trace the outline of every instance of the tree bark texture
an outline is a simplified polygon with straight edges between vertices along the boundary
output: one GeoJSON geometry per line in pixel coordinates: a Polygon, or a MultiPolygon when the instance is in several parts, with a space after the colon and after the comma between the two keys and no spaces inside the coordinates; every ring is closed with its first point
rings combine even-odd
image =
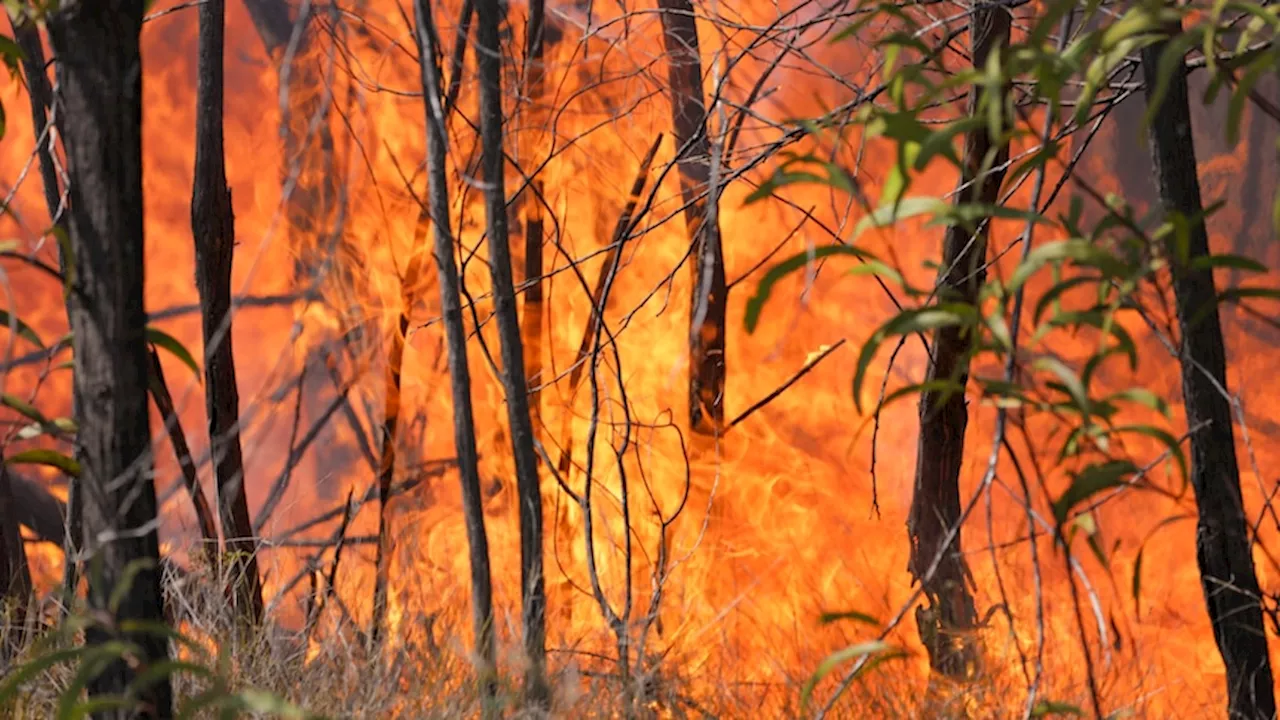
{"type": "Polygon", "coordinates": [[[514,290],[505,198],[501,74],[501,51],[498,28],[501,12],[498,0],[476,0],[477,59],[481,98],[480,118],[487,233],[490,254],[489,261],[499,336],[503,379],[516,472],[521,535],[522,619],[527,667],[525,678],[526,700],[533,705],[545,705],[549,692],[545,676],[545,582],[543,568],[543,512],[528,393],[514,290]]]}
{"type": "MultiPolygon", "coordinates": [[[[157,508],[151,465],[147,382],[148,366],[144,296],[144,240],[142,166],[142,66],[138,44],[145,4],[142,0],[65,1],[49,23],[53,48],[59,60],[64,143],[71,170],[69,226],[72,261],[71,326],[74,338],[74,386],[80,400],[77,441],[82,468],[83,536],[91,609],[113,619],[111,624],[94,623],[86,631],[85,642],[95,646],[121,634],[141,651],[136,663],[114,661],[88,683],[90,697],[123,693],[142,670],[168,658],[167,639],[152,633],[122,633],[114,629],[123,619],[162,623],[165,615],[160,581],[157,508]]],[[[172,713],[172,691],[167,675],[137,690],[138,708],[100,712],[102,718],[169,717],[172,713]]]]}
{"type": "Polygon", "coordinates": [[[12,493],[7,469],[0,464],[0,672],[4,672],[9,662],[17,655],[23,643],[32,588],[30,572],[16,512],[16,496],[12,493]]]}
{"type": "Polygon", "coordinates": [[[497,717],[496,651],[489,550],[484,519],[471,395],[471,387],[458,272],[453,253],[454,244],[449,217],[449,190],[445,169],[447,152],[446,113],[442,99],[440,70],[436,63],[439,45],[432,17],[431,0],[416,0],[415,9],[427,136],[428,199],[434,232],[434,252],[445,331],[452,397],[454,436],[462,495],[464,519],[468,539],[473,623],[483,715],[487,718],[497,717]]]}
{"type": "Polygon", "coordinates": [[[689,409],[691,430],[704,435],[714,435],[724,431],[725,349],[727,293],[722,242],[718,221],[718,188],[712,188],[712,156],[707,130],[696,22],[691,0],[659,0],[672,97],[673,126],[685,219],[693,258],[689,338],[689,409]]]}
{"type": "Polygon", "coordinates": [[[543,198],[544,182],[536,175],[543,145],[544,125],[548,118],[545,109],[544,29],[545,17],[545,0],[531,0],[526,33],[524,81],[529,102],[528,113],[534,124],[523,160],[529,163],[528,172],[534,173],[525,201],[524,313],[521,319],[524,355],[530,390],[529,398],[534,432],[539,432],[541,413],[540,391],[542,367],[543,333],[543,246],[545,236],[543,198]]]}
{"type": "MultiPolygon", "coordinates": [[[[977,657],[972,638],[976,619],[974,601],[968,586],[970,580],[958,529],[949,545],[946,538],[961,519],[959,481],[968,416],[964,392],[958,389],[951,392],[932,390],[922,393],[919,404],[919,434],[913,495],[908,522],[911,550],[909,570],[924,589],[928,606],[916,609],[918,628],[934,670],[958,679],[972,675],[977,657]],[[939,556],[942,560],[931,577],[927,571],[939,556]]],[[[974,305],[985,278],[987,230],[985,220],[975,233],[963,226],[948,226],[943,239],[943,260],[937,284],[940,300],[974,305]]],[[[956,195],[956,203],[996,204],[1009,152],[1008,139],[993,137],[985,125],[966,134],[961,187],[973,183],[956,195]]],[[[961,389],[967,385],[972,337],[960,328],[943,328],[934,335],[927,380],[953,380],[961,389]]],[[[970,17],[971,62],[978,68],[1009,42],[1011,19],[1006,8],[980,5],[970,17]]],[[[971,115],[978,113],[982,89],[976,86],[970,90],[968,109],[971,115]]]]}
{"type": "MultiPolygon", "coordinates": [[[[15,39],[24,53],[22,64],[30,98],[33,133],[39,144],[37,154],[47,210],[54,229],[66,233],[67,224],[58,172],[52,148],[55,125],[51,127],[50,112],[53,106],[53,91],[49,82],[43,45],[38,28],[34,22],[23,14],[10,12],[15,39]]],[[[69,516],[70,531],[65,533],[64,557],[75,559],[80,535],[80,517],[79,478],[69,478],[68,496],[72,511],[69,516]]],[[[74,561],[65,563],[63,585],[67,592],[73,592],[78,584],[78,564],[74,561]]],[[[59,243],[59,265],[65,275],[67,260],[59,243]]],[[[78,411],[78,400],[73,391],[72,404],[74,417],[78,411]]],[[[70,297],[64,298],[69,320],[71,313],[70,297]]]]}
{"type": "Polygon", "coordinates": [[[196,153],[191,216],[196,262],[196,283],[200,298],[205,361],[206,405],[211,450],[218,492],[218,512],[222,528],[228,565],[228,597],[238,617],[255,624],[261,621],[263,609],[261,580],[258,572],[253,529],[248,509],[240,432],[238,388],[232,342],[231,281],[235,240],[233,206],[226,178],[223,123],[225,0],[205,0],[199,11],[199,63],[197,89],[196,153]]]}
{"type": "MultiPolygon", "coordinates": [[[[1193,270],[1175,261],[1173,284],[1181,338],[1182,385],[1188,426],[1207,425],[1190,436],[1191,480],[1198,506],[1196,549],[1203,591],[1214,635],[1226,668],[1229,718],[1250,720],[1275,717],[1274,686],[1247,521],[1243,505],[1235,446],[1231,402],[1219,388],[1226,389],[1226,359],[1214,278],[1210,269],[1193,270]]],[[[1166,213],[1177,213],[1190,220],[1188,261],[1209,255],[1192,130],[1185,68],[1177,70],[1154,116],[1149,141],[1160,199],[1166,213]]],[[[1159,78],[1159,59],[1168,42],[1164,40],[1141,51],[1148,102],[1159,78]]],[[[1168,29],[1171,36],[1182,32],[1177,24],[1168,29]]]]}
{"type": "Polygon", "coordinates": [[[216,567],[220,557],[216,515],[205,496],[199,480],[195,458],[190,449],[164,375],[158,352],[153,346],[149,351],[150,367],[149,379],[151,395],[164,424],[182,473],[185,485],[192,500],[195,513],[211,568],[216,567]]]}

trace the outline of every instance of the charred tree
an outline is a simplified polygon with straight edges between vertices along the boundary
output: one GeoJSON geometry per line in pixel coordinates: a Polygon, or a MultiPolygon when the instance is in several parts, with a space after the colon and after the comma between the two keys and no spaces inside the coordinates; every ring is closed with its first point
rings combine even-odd
{"type": "MultiPolygon", "coordinates": [[[[977,656],[973,643],[976,618],[975,606],[968,584],[971,579],[963,554],[958,524],[961,515],[959,481],[968,416],[963,388],[967,385],[972,338],[960,328],[942,328],[934,335],[926,381],[952,381],[956,386],[951,391],[934,389],[923,392],[919,404],[919,436],[912,502],[908,522],[911,551],[909,569],[914,579],[922,584],[928,605],[915,609],[919,632],[934,671],[959,679],[971,675],[977,656]],[[928,572],[937,561],[936,572],[928,572]]],[[[943,241],[943,259],[936,285],[940,300],[975,305],[985,277],[987,231],[985,218],[975,228],[957,225],[947,226],[943,241]]],[[[1009,153],[1008,138],[992,137],[987,123],[966,133],[958,204],[979,203],[990,206],[997,203],[1009,153]]],[[[1009,43],[1011,19],[1006,8],[979,4],[970,17],[971,60],[976,68],[984,66],[989,56],[1009,43]]],[[[971,116],[984,111],[980,106],[984,90],[976,85],[970,91],[967,110],[971,116]]],[[[1003,105],[1005,97],[986,99],[1003,105]]]]}
{"type": "MultiPolygon", "coordinates": [[[[1248,525],[1241,494],[1230,399],[1224,394],[1227,387],[1225,349],[1217,304],[1218,296],[1211,268],[1192,268],[1189,263],[1209,254],[1192,130],[1185,66],[1179,63],[1154,114],[1149,140],[1160,201],[1166,213],[1183,216],[1190,225],[1186,261],[1171,249],[1174,294],[1181,339],[1181,377],[1188,426],[1203,428],[1190,436],[1191,478],[1198,509],[1196,548],[1202,587],[1215,639],[1226,668],[1229,718],[1252,720],[1276,716],[1273,678],[1248,525]]],[[[1148,102],[1156,101],[1152,94],[1158,83],[1161,56],[1168,44],[1167,38],[1142,50],[1142,62],[1148,102]]],[[[1182,32],[1180,24],[1167,28],[1170,38],[1182,32]]]]}
{"type": "Polygon", "coordinates": [[[19,652],[24,639],[28,609],[32,591],[31,577],[17,515],[14,511],[16,504],[16,499],[10,488],[9,474],[4,466],[0,465],[0,667],[4,667],[19,652]]]}
{"type": "Polygon", "coordinates": [[[533,176],[525,201],[524,311],[521,319],[524,356],[530,389],[530,407],[535,434],[540,426],[541,408],[540,394],[543,339],[543,247],[545,234],[543,181],[537,176],[539,155],[546,117],[544,110],[545,98],[544,38],[545,0],[531,0],[526,33],[524,82],[530,105],[530,115],[536,124],[532,129],[527,156],[533,176]]]}
{"type": "Polygon", "coordinates": [[[498,0],[475,0],[477,59],[481,98],[480,120],[487,234],[490,251],[489,263],[500,342],[502,372],[516,472],[521,536],[522,619],[527,667],[525,681],[526,701],[535,706],[545,705],[549,692],[545,676],[545,621],[546,605],[543,566],[543,524],[542,503],[519,324],[516,307],[508,232],[504,176],[503,125],[501,79],[502,58],[498,27],[502,11],[498,0]]]}
{"type": "Polygon", "coordinates": [[[258,572],[253,528],[247,505],[240,429],[238,388],[232,342],[231,279],[235,240],[233,206],[226,178],[223,123],[225,0],[205,0],[199,10],[199,59],[197,93],[196,150],[191,219],[195,247],[196,281],[202,313],[202,331],[205,353],[206,406],[211,452],[217,485],[218,507],[228,563],[227,596],[238,616],[255,625],[261,621],[263,609],[261,580],[258,572]]]}
{"type": "MultiPolygon", "coordinates": [[[[160,576],[156,496],[151,472],[146,317],[144,302],[144,240],[142,162],[142,69],[139,40],[146,3],[141,0],[74,0],[63,3],[48,21],[53,48],[58,59],[64,148],[71,167],[69,226],[71,256],[71,328],[75,339],[74,386],[80,399],[77,417],[83,515],[83,549],[89,582],[88,606],[111,623],[94,623],[86,629],[85,642],[92,647],[122,636],[142,655],[129,662],[122,658],[109,664],[88,683],[89,696],[121,695],[141,672],[168,659],[167,638],[151,632],[118,631],[122,620],[163,623],[165,616],[160,576]]],[[[172,715],[172,692],[167,674],[134,689],[139,707],[101,712],[102,718],[165,717],[172,715]]]]}
{"type": "Polygon", "coordinates": [[[431,13],[430,0],[416,0],[415,10],[426,123],[426,131],[429,208],[434,229],[434,257],[438,274],[442,316],[444,320],[452,396],[454,435],[463,502],[463,510],[469,548],[473,624],[483,713],[486,718],[496,717],[496,651],[489,552],[484,518],[471,397],[471,387],[458,272],[453,253],[454,244],[449,217],[449,195],[445,167],[447,152],[446,113],[441,91],[441,76],[437,61],[439,44],[431,13]]]}
{"type": "MultiPolygon", "coordinates": [[[[50,116],[53,104],[53,91],[49,81],[43,44],[36,24],[24,11],[9,12],[15,40],[23,51],[22,66],[28,89],[31,109],[33,133],[38,143],[37,154],[46,205],[53,229],[65,233],[67,226],[62,190],[52,147],[53,137],[50,116]]],[[[80,534],[80,503],[79,482],[78,478],[69,478],[68,497],[71,508],[68,518],[70,525],[65,535],[64,557],[74,559],[64,565],[63,587],[66,594],[74,593],[78,582],[78,565],[75,561],[80,534]]],[[[59,243],[60,270],[66,275],[68,264],[59,243]]],[[[70,299],[66,296],[65,301],[69,320],[71,312],[70,299]]],[[[72,403],[74,417],[78,401],[73,391],[72,403]]]]}
{"type": "Polygon", "coordinates": [[[704,435],[716,435],[723,431],[724,421],[726,309],[727,294],[722,243],[718,220],[718,189],[713,187],[711,148],[707,131],[696,23],[691,0],[659,0],[672,97],[673,126],[685,219],[693,258],[689,340],[689,409],[691,430],[704,435]]]}

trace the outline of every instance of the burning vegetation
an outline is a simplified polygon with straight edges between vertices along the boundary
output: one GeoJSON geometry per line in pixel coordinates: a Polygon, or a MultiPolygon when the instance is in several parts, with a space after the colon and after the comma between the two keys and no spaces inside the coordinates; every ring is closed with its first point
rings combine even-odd
{"type": "Polygon", "coordinates": [[[1277,7],[1264,3],[963,2],[466,0],[20,1],[8,2],[0,171],[5,242],[0,244],[0,591],[0,712],[17,717],[170,717],[184,709],[305,717],[807,717],[1276,716],[1269,648],[1280,636],[1279,417],[1265,377],[1280,340],[1277,233],[1277,7]]]}

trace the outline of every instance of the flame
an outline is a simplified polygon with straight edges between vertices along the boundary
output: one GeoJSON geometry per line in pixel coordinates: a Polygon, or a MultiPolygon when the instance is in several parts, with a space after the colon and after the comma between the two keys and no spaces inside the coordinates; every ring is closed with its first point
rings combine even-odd
{"type": "MultiPolygon", "coordinates": [[[[660,679],[728,717],[793,708],[801,686],[826,655],[875,631],[855,624],[820,624],[822,613],[856,610],[888,620],[911,594],[905,526],[916,436],[910,404],[890,406],[879,423],[874,476],[871,442],[848,391],[859,345],[893,308],[875,284],[842,277],[838,267],[784,282],[753,336],[740,329],[755,275],[730,294],[727,414],[731,417],[811,365],[803,379],[711,445],[682,435],[689,272],[679,269],[687,247],[674,171],[664,175],[638,237],[628,242],[607,315],[619,346],[600,368],[601,420],[595,458],[595,550],[601,587],[611,608],[632,605],[630,636],[655,612],[642,649],[660,679]],[[631,523],[629,547],[623,524],[624,486],[631,523]],[[621,461],[613,453],[625,436],[631,445],[621,461]],[[661,605],[650,605],[661,577],[661,605]]],[[[424,150],[423,115],[412,36],[391,0],[368,0],[341,17],[319,10],[318,23],[343,38],[344,53],[317,41],[300,56],[286,126],[295,131],[324,104],[335,147],[329,166],[300,163],[288,203],[280,179],[293,171],[283,146],[276,56],[268,60],[241,3],[228,7],[226,147],[238,242],[233,288],[242,295],[280,300],[241,306],[234,319],[250,505],[259,509],[303,434],[348,386],[351,412],[335,411],[291,472],[292,482],[263,532],[270,539],[366,491],[373,475],[356,432],[375,440],[382,413],[384,347],[398,327],[405,269],[417,245],[424,150]]],[[[1044,697],[1080,702],[1085,695],[1079,634],[1087,636],[1107,706],[1158,716],[1219,712],[1225,695],[1222,667],[1203,608],[1193,550],[1193,523],[1173,524],[1142,546],[1158,522],[1192,504],[1134,492],[1093,512],[1098,539],[1113,552],[1108,569],[1082,551],[1073,573],[1084,594],[1084,628],[1078,627],[1063,559],[1042,536],[1033,566],[1016,470],[1002,459],[991,496],[965,531],[980,609],[996,608],[987,618],[983,683],[953,701],[983,717],[1021,708],[1043,633],[1044,697]],[[1138,606],[1128,588],[1141,546],[1145,570],[1138,606]],[[1035,586],[1044,586],[1043,630],[1038,629],[1035,586]]],[[[541,173],[560,249],[549,247],[544,375],[566,373],[592,308],[574,272],[593,282],[642,154],[670,120],[658,19],[596,6],[590,39],[580,40],[587,17],[569,4],[549,3],[561,36],[547,46],[550,133],[543,113],[515,110],[507,117],[510,152],[553,141],[554,152],[541,173]]],[[[455,474],[422,472],[424,461],[453,456],[451,416],[434,271],[416,285],[405,347],[397,480],[426,479],[394,503],[389,636],[406,649],[433,642],[432,624],[451,627],[469,647],[467,548],[455,474]]],[[[153,314],[195,303],[189,205],[193,158],[196,16],[177,10],[150,20],[143,31],[147,304],[153,314]]],[[[612,667],[591,659],[618,648],[590,591],[582,512],[543,471],[550,646],[563,669],[612,667]]],[[[473,340],[470,357],[495,590],[504,644],[518,636],[519,550],[513,470],[501,387],[473,340]]],[[[788,188],[784,203],[743,204],[752,187],[735,181],[719,203],[728,279],[737,279],[799,225],[782,256],[831,239],[804,211],[845,236],[860,211],[816,188],[788,188]]],[[[1250,421],[1251,445],[1241,454],[1245,497],[1255,511],[1275,479],[1254,473],[1279,461],[1274,399],[1259,385],[1277,335],[1226,309],[1231,382],[1250,421]]],[[[496,348],[483,230],[474,134],[456,114],[451,127],[451,216],[464,249],[464,277],[486,346],[496,348]]],[[[867,60],[851,45],[815,44],[772,83],[757,111],[773,121],[814,114],[850,97],[845,84],[815,71],[864,80],[867,60]]],[[[854,684],[848,705],[911,715],[940,711],[922,694],[929,663],[908,621],[888,637],[912,654],[854,684]]],[[[26,267],[4,266],[4,302],[48,339],[66,332],[58,288],[26,267]]],[[[580,466],[590,422],[588,390],[572,391],[562,379],[543,388],[543,440],[553,454],[567,414],[580,466]]],[[[937,231],[908,223],[866,240],[923,285],[940,244],[937,231]]],[[[369,621],[373,582],[372,546],[351,541],[336,576],[336,593],[360,624],[369,621]]],[[[29,394],[50,417],[70,414],[69,374],[26,364],[4,376],[5,391],[29,394]]],[[[156,437],[165,537],[175,542],[198,535],[166,438],[156,437]]],[[[1144,358],[1139,374],[1116,371],[1105,379],[1118,387],[1138,382],[1176,403],[1178,371],[1149,329],[1133,325],[1144,358]]],[[[0,151],[0,179],[14,183],[34,143],[24,93],[11,81],[3,94],[11,123],[0,151]]],[[[39,233],[47,219],[35,177],[19,187],[5,227],[47,258],[56,257],[39,233]]],[[[1249,151],[1244,143],[1229,152],[1203,150],[1206,200],[1240,195],[1249,151]]],[[[164,358],[181,418],[198,456],[207,447],[199,386],[184,368],[164,358]]],[[[1230,204],[1210,225],[1215,247],[1260,253],[1263,221],[1230,204]]],[[[984,471],[994,412],[973,402],[961,496],[967,496],[984,471]]],[[[720,35],[705,21],[700,26],[704,67],[715,81],[750,39],[745,33],[720,35]]],[[[267,547],[263,564],[269,595],[285,589],[316,548],[267,547]]],[[[1082,166],[1105,192],[1123,189],[1105,146],[1128,142],[1123,129],[1107,128],[1082,166]]],[[[745,29],[778,19],[778,5],[757,0],[724,0],[717,12],[745,29]]],[[[160,325],[194,351],[202,345],[196,312],[168,312],[160,325]]],[[[740,99],[771,58],[747,54],[733,70],[725,95],[740,99]]],[[[890,389],[924,374],[925,355],[908,342],[891,376],[890,389]]],[[[35,574],[46,588],[61,574],[56,551],[31,545],[35,574]]],[[[873,185],[892,158],[872,145],[861,159],[861,171],[873,185]]],[[[1053,349],[1069,362],[1091,352],[1088,338],[1054,337],[1053,349]]],[[[376,535],[376,501],[351,520],[349,538],[376,535]]],[[[740,146],[754,149],[778,136],[767,124],[748,121],[740,146]]],[[[945,194],[954,184],[954,174],[930,170],[915,191],[945,194]]],[[[457,114],[474,121],[477,103],[469,62],[457,114]]],[[[437,25],[450,46],[457,3],[443,3],[437,25]]],[[[524,4],[511,4],[512,47],[522,47],[524,4]]],[[[996,222],[991,245],[1005,248],[1022,227],[996,222]]],[[[1259,554],[1260,582],[1274,588],[1280,568],[1259,554]]],[[[328,538],[339,516],[291,540],[328,538]]],[[[1046,463],[1046,487],[1060,493],[1067,476],[1046,463]]],[[[1043,420],[1027,420],[1025,438],[1041,438],[1051,430],[1043,420]]],[[[283,602],[279,621],[300,622],[300,603],[283,602]]],[[[659,152],[655,178],[675,154],[669,139],[659,152]]],[[[1131,442],[1134,457],[1155,457],[1156,445],[1131,442]]],[[[318,662],[322,640],[312,638],[306,659],[318,662]]],[[[578,469],[565,481],[580,493],[584,474],[578,469]]],[[[1046,499],[1036,490],[1032,504],[1045,517],[1046,499]]],[[[1263,546],[1280,530],[1262,525],[1263,546]]]]}

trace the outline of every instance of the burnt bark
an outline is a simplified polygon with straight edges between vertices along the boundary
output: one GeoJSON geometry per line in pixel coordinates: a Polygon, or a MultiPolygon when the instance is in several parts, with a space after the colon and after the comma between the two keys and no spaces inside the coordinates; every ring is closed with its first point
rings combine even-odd
{"type": "MultiPolygon", "coordinates": [[[[539,430],[541,413],[540,392],[542,365],[543,331],[543,245],[545,236],[543,198],[543,181],[537,175],[537,162],[544,128],[538,126],[530,133],[529,152],[527,156],[533,176],[525,201],[524,311],[521,320],[524,357],[530,391],[529,398],[534,433],[539,430]]],[[[529,116],[538,124],[546,121],[544,106],[545,101],[544,42],[545,0],[531,0],[526,31],[524,81],[530,105],[529,116]]]]}
{"type": "Polygon", "coordinates": [[[545,674],[545,623],[546,603],[543,567],[543,524],[542,503],[519,324],[515,300],[508,232],[504,176],[503,129],[501,74],[502,59],[498,28],[502,9],[498,0],[476,0],[477,59],[481,99],[480,118],[487,235],[490,252],[489,262],[500,343],[502,372],[516,472],[521,534],[522,618],[527,666],[525,676],[526,701],[535,706],[545,706],[549,694],[545,674]]]}
{"type": "Polygon", "coordinates": [[[432,18],[431,0],[416,0],[415,10],[426,123],[429,207],[434,231],[434,258],[438,274],[442,316],[444,321],[452,397],[454,434],[469,551],[473,627],[483,714],[486,718],[499,716],[496,705],[496,656],[490,563],[479,474],[469,371],[458,272],[453,253],[454,244],[449,217],[449,194],[445,167],[447,151],[446,110],[441,98],[441,76],[436,62],[438,41],[432,18]]]}
{"type": "Polygon", "coordinates": [[[219,555],[219,544],[216,517],[205,496],[199,481],[195,459],[190,449],[168,387],[158,353],[153,346],[149,354],[151,375],[149,379],[151,395],[164,424],[182,473],[185,485],[192,500],[195,513],[211,568],[217,567],[219,555]]]}
{"type": "MultiPolygon", "coordinates": [[[[83,513],[83,550],[88,570],[90,609],[112,621],[88,626],[84,641],[92,647],[121,636],[139,650],[136,662],[113,661],[88,683],[89,696],[118,695],[127,690],[141,671],[168,658],[167,639],[152,632],[128,632],[118,629],[124,620],[164,623],[165,613],[160,581],[157,506],[151,467],[147,375],[142,164],[142,70],[139,41],[145,4],[142,0],[66,1],[49,21],[52,44],[59,61],[63,141],[71,168],[69,226],[71,254],[71,328],[75,338],[74,385],[80,400],[77,415],[83,513]]],[[[102,718],[171,717],[172,693],[167,673],[135,691],[135,708],[101,711],[102,718]]]]}
{"type": "MultiPolygon", "coordinates": [[[[922,393],[919,404],[920,427],[912,502],[907,525],[912,548],[908,567],[914,579],[922,584],[928,604],[916,609],[918,629],[934,670],[953,678],[971,677],[977,657],[974,638],[976,613],[958,529],[948,544],[947,540],[961,517],[959,481],[968,416],[965,396],[973,338],[962,328],[943,328],[934,335],[926,381],[951,380],[959,386],[950,392],[936,389],[922,393]],[[927,572],[937,558],[942,558],[934,573],[927,572]]],[[[940,300],[975,305],[985,277],[987,238],[986,219],[975,228],[955,224],[945,229],[942,264],[936,286],[940,300]]],[[[993,137],[986,124],[966,133],[961,183],[956,203],[996,204],[1009,153],[1008,138],[993,137]]],[[[989,56],[1009,43],[1011,19],[1008,10],[995,6],[978,6],[970,17],[970,40],[973,65],[982,68],[989,56]]],[[[984,89],[975,85],[969,93],[968,110],[970,116],[982,111],[979,106],[984,89]]],[[[1004,103],[1004,97],[989,100],[1004,103]]]]}
{"type": "MultiPolygon", "coordinates": [[[[53,106],[53,90],[49,81],[43,44],[36,24],[23,12],[11,12],[10,17],[14,30],[14,38],[23,52],[22,66],[27,82],[31,109],[33,133],[38,143],[37,154],[47,210],[54,229],[64,233],[68,230],[58,171],[52,149],[52,136],[45,133],[52,130],[50,114],[53,106]]],[[[68,519],[70,526],[65,535],[64,557],[73,559],[64,565],[63,587],[67,593],[74,593],[78,582],[78,565],[75,561],[81,529],[80,518],[79,479],[69,478],[69,498],[71,509],[68,519]]],[[[59,248],[60,268],[65,276],[68,264],[60,243],[59,248]]],[[[71,312],[70,297],[64,297],[69,320],[71,312]]],[[[73,417],[79,402],[73,391],[73,417]]]]}
{"type": "Polygon", "coordinates": [[[197,94],[196,150],[191,219],[195,247],[196,283],[200,299],[205,362],[206,405],[211,451],[218,493],[218,512],[224,536],[228,598],[238,616],[255,625],[261,621],[263,609],[261,579],[258,572],[253,529],[248,509],[240,433],[238,388],[233,351],[231,305],[231,277],[235,243],[234,218],[231,197],[226,178],[223,124],[225,0],[205,0],[199,11],[199,60],[197,94]]]}
{"type": "Polygon", "coordinates": [[[0,465],[0,669],[4,668],[16,655],[22,647],[25,635],[27,612],[31,598],[32,588],[31,578],[17,516],[15,512],[16,499],[10,488],[9,475],[6,468],[0,465]]]}
{"type": "MultiPolygon", "coordinates": [[[[1273,718],[1276,712],[1273,679],[1248,526],[1241,493],[1230,401],[1226,394],[1226,355],[1212,270],[1191,268],[1171,249],[1174,294],[1181,338],[1181,375],[1187,422],[1190,427],[1206,426],[1190,436],[1191,480],[1198,507],[1196,551],[1203,592],[1215,638],[1226,668],[1229,718],[1273,718]]],[[[1179,65],[1155,114],[1148,136],[1160,201],[1166,213],[1181,215],[1189,221],[1187,262],[1209,255],[1193,138],[1185,68],[1179,65]]],[[[1167,46],[1167,39],[1142,50],[1142,62],[1148,102],[1158,81],[1160,56],[1167,46]]],[[[1182,32],[1179,24],[1167,28],[1171,37],[1182,32]]]]}
{"type": "Polygon", "coordinates": [[[685,219],[693,258],[692,269],[689,339],[689,409],[691,430],[704,435],[716,435],[724,430],[725,352],[727,292],[722,243],[718,220],[718,188],[712,187],[712,156],[707,130],[696,23],[691,0],[659,0],[672,97],[673,126],[685,219]]]}

